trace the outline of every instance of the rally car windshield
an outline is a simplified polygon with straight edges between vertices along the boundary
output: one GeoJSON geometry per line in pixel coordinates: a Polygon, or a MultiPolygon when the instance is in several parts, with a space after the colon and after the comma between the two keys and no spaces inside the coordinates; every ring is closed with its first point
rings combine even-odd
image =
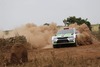
{"type": "Polygon", "coordinates": [[[74,30],[73,29],[69,29],[67,30],[61,30],[56,33],[59,34],[63,34],[70,33],[74,33],[74,30]]]}

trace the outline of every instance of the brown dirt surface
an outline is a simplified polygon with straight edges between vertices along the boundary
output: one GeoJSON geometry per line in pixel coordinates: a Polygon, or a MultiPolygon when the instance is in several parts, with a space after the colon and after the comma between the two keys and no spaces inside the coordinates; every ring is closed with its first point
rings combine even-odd
{"type": "MultiPolygon", "coordinates": [[[[57,66],[62,67],[60,63],[62,63],[63,67],[67,67],[65,66],[71,67],[69,66],[74,67],[74,63],[75,65],[75,67],[83,67],[81,66],[85,67],[84,66],[86,67],[90,65],[90,67],[95,67],[100,66],[99,62],[100,64],[100,44],[97,45],[95,44],[92,45],[90,45],[75,47],[64,48],[60,48],[52,49],[54,48],[49,49],[45,49],[41,50],[42,49],[37,50],[33,50],[29,51],[28,55],[29,59],[28,57],[29,61],[31,61],[36,62],[37,59],[37,64],[38,63],[42,63],[41,64],[44,65],[43,67],[46,65],[47,64],[53,63],[51,65],[54,67],[59,67],[57,66]],[[43,63],[40,62],[45,62],[43,63]],[[54,66],[53,64],[54,62],[54,66]]],[[[39,64],[37,65],[40,66],[39,64]]],[[[46,66],[48,67],[48,65],[46,66]]]]}
{"type": "MultiPolygon", "coordinates": [[[[71,47],[61,48],[57,48],[41,49],[34,49],[28,50],[28,63],[24,64],[27,66],[25,67],[29,67],[31,65],[33,67],[38,67],[42,66],[40,67],[46,67],[44,66],[49,67],[49,66],[52,67],[59,67],[57,66],[62,67],[62,66],[64,67],[68,66],[68,67],[72,66],[70,67],[74,67],[75,64],[75,67],[86,66],[84,67],[88,66],[93,67],[97,67],[97,66],[99,67],[100,66],[99,62],[100,64],[100,44],[94,44],[92,45],[81,46],[75,47],[71,47]]],[[[9,58],[10,55],[8,54],[12,52],[5,52],[6,56],[9,58]]],[[[23,67],[23,65],[22,65],[19,67],[23,67]]]]}
{"type": "MultiPolygon", "coordinates": [[[[29,59],[35,58],[34,57],[34,53],[36,55],[36,54],[40,54],[38,53],[45,55],[43,56],[50,54],[48,53],[54,52],[55,55],[56,53],[57,57],[61,57],[60,58],[65,56],[67,53],[71,56],[76,57],[81,57],[81,56],[93,58],[91,57],[100,57],[100,44],[96,45],[98,44],[94,44],[92,45],[80,46],[76,47],[72,47],[60,48],[56,48],[44,49],[30,50],[29,53],[29,59]]],[[[37,55],[37,56],[41,56],[39,55],[37,55]]]]}

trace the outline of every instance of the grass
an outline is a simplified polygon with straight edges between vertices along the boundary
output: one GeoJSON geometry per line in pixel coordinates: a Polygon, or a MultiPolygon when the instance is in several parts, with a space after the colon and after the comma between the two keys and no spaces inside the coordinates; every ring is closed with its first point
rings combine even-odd
{"type": "Polygon", "coordinates": [[[57,57],[55,52],[50,51],[52,52],[49,53],[49,57],[47,52],[47,55],[38,53],[35,55],[33,60],[32,61],[25,64],[19,65],[11,65],[6,67],[100,67],[100,58],[88,58],[83,56],[79,57],[74,57],[71,55],[69,54],[71,53],[66,53],[65,56],[61,57],[57,57]]]}
{"type": "Polygon", "coordinates": [[[96,31],[98,32],[92,32],[93,35],[99,40],[100,40],[100,31],[96,31]]]}
{"type": "MultiPolygon", "coordinates": [[[[28,53],[33,55],[28,57],[30,57],[29,60],[31,57],[31,61],[30,59],[29,62],[21,64],[22,65],[10,65],[5,67],[100,67],[100,57],[87,57],[83,55],[80,55],[82,56],[75,54],[77,55],[74,54],[73,50],[65,51],[61,50],[61,52],[57,51],[60,49],[54,49],[52,50],[48,50],[42,51],[44,50],[40,51],[42,50],[36,50],[31,53],[32,52],[28,53]]],[[[1,58],[0,63],[1,61],[0,65],[1,63],[2,65],[3,59],[2,55],[0,55],[0,60],[1,58]]],[[[76,51],[74,52],[76,53],[76,51]]],[[[1,54],[3,52],[0,53],[1,54]]]]}

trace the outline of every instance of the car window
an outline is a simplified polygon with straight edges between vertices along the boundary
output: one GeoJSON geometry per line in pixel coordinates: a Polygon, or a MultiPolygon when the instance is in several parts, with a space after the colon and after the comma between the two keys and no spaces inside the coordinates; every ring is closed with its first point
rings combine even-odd
{"type": "Polygon", "coordinates": [[[74,33],[74,29],[70,29],[66,30],[61,30],[56,33],[58,34],[63,34],[70,33],[74,33]]]}

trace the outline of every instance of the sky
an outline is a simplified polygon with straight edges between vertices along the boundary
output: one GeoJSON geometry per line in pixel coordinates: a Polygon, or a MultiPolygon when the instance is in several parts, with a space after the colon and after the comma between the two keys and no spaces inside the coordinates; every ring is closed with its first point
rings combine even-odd
{"type": "Polygon", "coordinates": [[[6,30],[11,29],[13,29],[22,25],[29,23],[33,23],[37,25],[43,25],[45,23],[49,23],[54,22],[58,25],[64,25],[63,23],[63,19],[70,17],[68,16],[73,16],[80,17],[84,19],[88,18],[88,22],[89,20],[91,23],[92,24],[97,24],[99,23],[100,25],[100,13],[99,15],[100,9],[100,0],[0,0],[0,29],[6,30]]]}

